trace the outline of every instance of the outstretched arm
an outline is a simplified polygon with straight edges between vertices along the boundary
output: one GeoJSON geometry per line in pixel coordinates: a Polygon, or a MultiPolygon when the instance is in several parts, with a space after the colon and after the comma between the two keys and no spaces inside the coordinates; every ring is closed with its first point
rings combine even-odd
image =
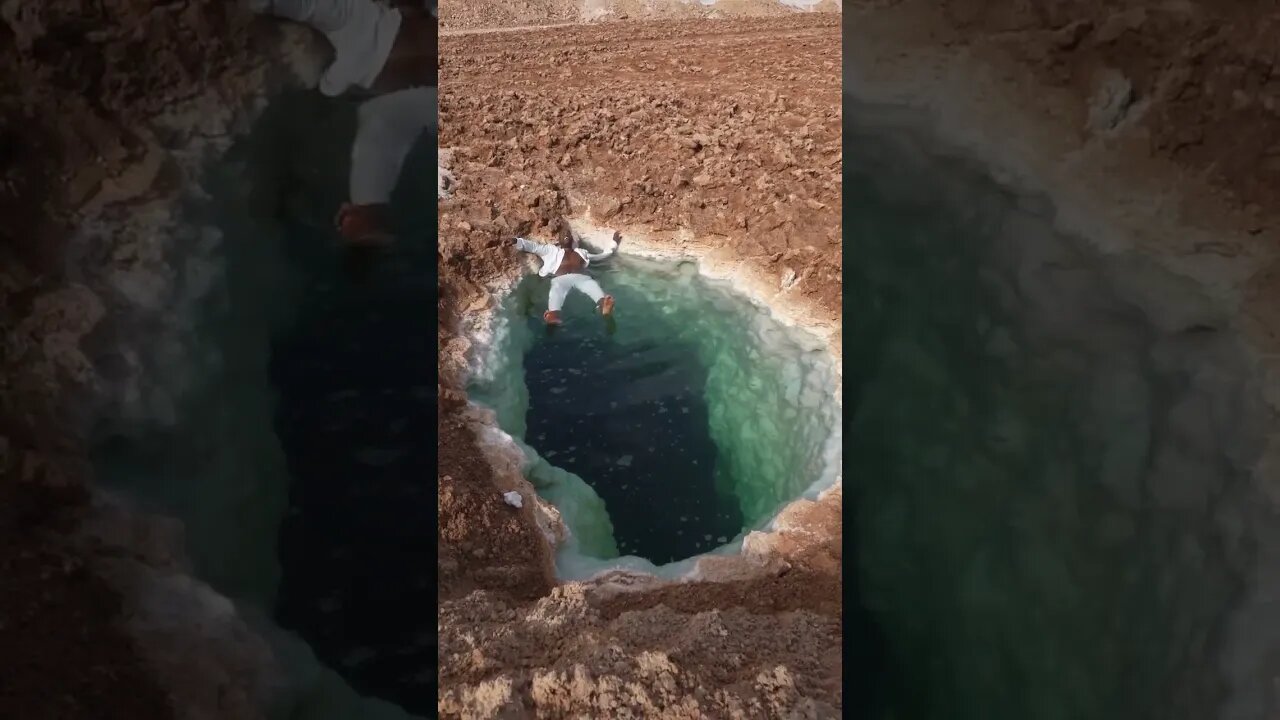
{"type": "Polygon", "coordinates": [[[609,258],[615,254],[620,246],[622,239],[620,231],[615,231],[613,238],[614,243],[614,247],[601,253],[587,253],[587,259],[593,262],[609,258]]]}
{"type": "Polygon", "coordinates": [[[552,246],[521,238],[517,236],[514,240],[514,244],[517,249],[523,252],[535,254],[540,257],[544,257],[552,250],[552,246]]]}

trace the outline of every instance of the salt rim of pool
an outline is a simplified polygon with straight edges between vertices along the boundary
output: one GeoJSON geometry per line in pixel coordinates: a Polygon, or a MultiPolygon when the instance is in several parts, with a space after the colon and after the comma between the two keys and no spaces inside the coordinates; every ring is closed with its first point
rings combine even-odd
{"type": "MultiPolygon", "coordinates": [[[[633,555],[601,560],[577,552],[575,539],[564,521],[561,508],[538,494],[527,478],[527,472],[540,464],[585,484],[578,476],[551,465],[527,444],[499,428],[495,411],[473,401],[467,402],[482,452],[502,485],[514,486],[533,497],[532,511],[554,556],[558,581],[596,580],[622,573],[686,581],[741,574],[743,570],[708,565],[708,559],[738,558],[748,560],[751,567],[762,571],[774,554],[771,535],[798,529],[786,521],[795,518],[801,505],[842,495],[843,472],[839,433],[832,434],[834,472],[825,474],[754,529],[747,528],[725,544],[710,551],[660,566],[633,555]]],[[[833,323],[806,311],[804,301],[788,297],[785,282],[776,287],[745,262],[704,248],[688,230],[675,235],[675,242],[665,242],[642,230],[621,227],[625,237],[624,254],[652,260],[672,262],[692,262],[702,278],[728,287],[732,292],[765,311],[771,320],[810,336],[829,355],[834,379],[831,401],[841,408],[841,364],[839,319],[833,323]]],[[[519,269],[489,286],[492,302],[467,318],[463,334],[471,343],[466,381],[489,373],[507,331],[502,302],[525,276],[519,269]]],[[[614,228],[604,228],[582,218],[569,220],[586,245],[599,249],[611,247],[614,228]]],[[[496,492],[505,492],[508,487],[495,487],[496,492]]]]}

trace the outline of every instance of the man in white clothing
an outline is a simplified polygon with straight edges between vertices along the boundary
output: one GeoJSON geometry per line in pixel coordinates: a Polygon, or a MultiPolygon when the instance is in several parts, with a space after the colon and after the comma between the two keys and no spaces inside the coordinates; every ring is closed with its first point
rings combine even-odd
{"type": "Polygon", "coordinates": [[[603,253],[591,253],[578,247],[572,232],[567,223],[562,222],[560,236],[555,244],[544,244],[517,237],[513,243],[518,250],[536,255],[542,260],[539,276],[552,277],[547,310],[544,314],[544,320],[549,325],[561,324],[560,312],[570,291],[575,289],[585,294],[593,300],[602,314],[606,316],[611,315],[614,307],[614,297],[605,294],[596,281],[585,273],[589,263],[611,257],[620,245],[622,237],[620,232],[614,232],[614,248],[603,253]]]}
{"type": "Polygon", "coordinates": [[[254,12],[267,13],[310,25],[328,37],[336,56],[319,81],[320,92],[331,97],[350,93],[371,96],[358,109],[356,136],[353,143],[349,181],[349,201],[341,207],[334,222],[344,237],[351,243],[372,244],[391,240],[387,217],[390,196],[398,183],[405,159],[420,135],[436,117],[437,27],[435,2],[427,9],[423,0],[393,0],[392,6],[370,0],[248,0],[254,12]]]}

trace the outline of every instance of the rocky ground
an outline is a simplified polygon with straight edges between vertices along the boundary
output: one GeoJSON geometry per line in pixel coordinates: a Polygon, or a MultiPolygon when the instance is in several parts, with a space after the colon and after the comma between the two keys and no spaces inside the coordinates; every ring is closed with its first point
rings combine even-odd
{"type": "MultiPolygon", "coordinates": [[[[1084,101],[1069,110],[1078,141],[1119,131],[1135,136],[1132,148],[1150,157],[1170,159],[1190,173],[1210,180],[1252,217],[1280,204],[1280,82],[1276,67],[1280,54],[1275,39],[1280,33],[1280,10],[1265,1],[1224,4],[1197,2],[1042,2],[955,0],[927,4],[916,2],[855,2],[849,21],[858,25],[861,10],[883,17],[913,18],[934,44],[977,52],[998,62],[1001,58],[1026,67],[1046,89],[1065,90],[1084,101]]],[[[1255,231],[1268,226],[1259,219],[1255,231]]]]}
{"type": "Polygon", "coordinates": [[[1209,286],[1230,285],[1241,319],[1262,337],[1280,338],[1280,290],[1277,249],[1280,209],[1280,52],[1274,40],[1280,27],[1280,11],[1268,2],[1075,2],[856,0],[846,10],[846,88],[866,100],[892,100],[927,110],[954,139],[1045,192],[1062,192],[1064,206],[1076,206],[1125,228],[1129,239],[1118,242],[1164,258],[1209,286]]]}
{"type": "MultiPolygon", "coordinates": [[[[218,1],[165,2],[63,0],[59,2],[0,4],[0,167],[0,324],[4,334],[0,362],[0,624],[0,717],[83,718],[164,718],[179,704],[197,711],[206,699],[184,703],[171,674],[159,672],[124,621],[136,615],[136,603],[106,577],[109,563],[132,565],[147,552],[120,538],[87,540],[80,528],[91,515],[92,477],[83,455],[84,420],[121,373],[104,359],[120,322],[135,321],[144,313],[115,280],[168,272],[168,234],[141,232],[129,222],[179,198],[192,179],[192,156],[230,135],[233,122],[267,83],[265,66],[280,55],[282,29],[257,21],[236,4],[218,1]]],[[[226,697],[226,717],[245,707],[226,697]]]]}
{"type": "Polygon", "coordinates": [[[493,292],[523,267],[508,245],[513,234],[547,237],[563,215],[620,228],[661,245],[690,230],[699,254],[724,255],[778,294],[786,284],[787,302],[833,324],[840,313],[840,41],[838,15],[793,15],[759,20],[663,20],[455,35],[441,40],[441,149],[453,181],[440,205],[441,484],[440,601],[441,712],[443,717],[497,717],[504,711],[554,717],[836,717],[841,706],[840,493],[795,508],[796,523],[816,532],[819,542],[797,542],[798,533],[780,533],[773,546],[787,548],[754,569],[723,567],[721,583],[668,584],[635,575],[555,586],[536,508],[519,515],[501,500],[499,490],[530,488],[480,459],[487,427],[463,404],[469,329],[493,304],[493,292]]]}

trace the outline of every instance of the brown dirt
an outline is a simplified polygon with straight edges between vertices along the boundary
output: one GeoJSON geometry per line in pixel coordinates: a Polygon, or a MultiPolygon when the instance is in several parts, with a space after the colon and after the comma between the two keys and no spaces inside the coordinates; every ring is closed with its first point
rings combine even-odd
{"type": "Polygon", "coordinates": [[[834,717],[839,713],[841,632],[839,498],[810,507],[809,518],[827,540],[790,554],[786,562],[753,579],[671,584],[622,577],[613,583],[554,586],[549,575],[495,570],[495,562],[509,564],[540,536],[531,519],[502,504],[491,467],[478,461],[473,425],[461,416],[467,344],[462,321],[488,307],[491,285],[516,273],[519,260],[508,245],[513,234],[547,237],[563,215],[589,215],[606,224],[653,231],[692,230],[704,250],[724,249],[754,268],[778,277],[785,267],[799,268],[798,300],[818,313],[838,317],[840,292],[840,99],[838,15],[792,15],[768,20],[632,22],[443,37],[441,42],[441,138],[456,185],[440,206],[441,357],[442,431],[441,558],[441,708],[442,717],[708,717],[834,717]]]}
{"type": "Polygon", "coordinates": [[[580,21],[580,4],[573,0],[521,0],[517,2],[487,3],[470,3],[463,0],[447,0],[438,4],[441,30],[506,27],[538,24],[573,23],[580,21]]]}
{"type": "MultiPolygon", "coordinates": [[[[1130,0],[1123,2],[1051,2],[1039,4],[953,0],[936,4],[956,30],[956,38],[963,43],[988,44],[1033,67],[1041,81],[1052,88],[1069,88],[1082,97],[1094,97],[1101,74],[1115,71],[1132,83],[1134,112],[1149,155],[1170,158],[1191,173],[1205,175],[1243,208],[1277,207],[1280,203],[1280,50],[1280,8],[1269,2],[1220,3],[1198,2],[1171,3],[1130,0]]],[[[1089,120],[1082,116],[1077,119],[1083,138],[1089,120]]]]}
{"type": "Polygon", "coordinates": [[[805,291],[816,306],[838,312],[840,287],[840,147],[839,20],[833,15],[804,15],[772,20],[624,23],[504,35],[453,37],[442,39],[440,147],[452,150],[452,169],[460,184],[454,198],[441,203],[441,259],[454,275],[481,283],[512,262],[501,241],[516,232],[546,233],[559,215],[588,203],[596,220],[623,225],[642,225],[657,231],[684,228],[780,274],[785,263],[806,269],[805,291]]]}
{"type": "Polygon", "coordinates": [[[88,506],[90,477],[82,456],[78,418],[94,374],[77,348],[104,315],[105,302],[89,285],[100,270],[115,261],[111,248],[72,244],[72,230],[82,218],[110,205],[117,209],[176,194],[183,178],[169,151],[181,147],[184,138],[160,135],[154,120],[205,99],[240,107],[247,75],[256,71],[253,47],[273,35],[233,4],[216,0],[158,3],[141,0],[55,0],[38,3],[5,2],[0,9],[0,200],[0,322],[4,343],[0,358],[0,630],[0,717],[153,719],[173,716],[171,693],[158,684],[122,625],[122,600],[97,571],[97,552],[71,540],[88,506]]]}
{"type": "Polygon", "coordinates": [[[1280,376],[1274,357],[1280,342],[1280,131],[1280,8],[1269,2],[1218,3],[1196,0],[1181,2],[1043,2],[956,0],[856,0],[847,10],[846,46],[871,85],[899,88],[900,94],[938,98],[933,110],[948,108],[953,116],[969,99],[964,118],[945,121],[986,127],[968,138],[1039,178],[1040,185],[1073,195],[1095,215],[1107,214],[1127,235],[1124,242],[1210,287],[1226,288],[1240,300],[1234,317],[1261,348],[1274,375],[1280,376]],[[994,137],[1007,137],[1004,148],[994,137]]]}
{"type": "Polygon", "coordinates": [[[1014,67],[1031,72],[1040,87],[1075,100],[1057,109],[1061,120],[1075,128],[1074,144],[1082,145],[1110,132],[1089,117],[1108,77],[1121,78],[1132,87],[1132,96],[1115,117],[1114,135],[1123,137],[1123,152],[1172,161],[1190,176],[1207,179],[1221,196],[1252,221],[1255,234],[1274,226],[1262,217],[1280,208],[1280,48],[1274,40],[1280,33],[1280,10],[1272,3],[1155,2],[1143,0],[1068,2],[1057,0],[1031,3],[1020,0],[950,0],[928,3],[911,0],[855,0],[849,7],[851,23],[859,18],[879,24],[908,19],[915,29],[905,41],[911,49],[947,49],[956,53],[971,51],[1013,80],[1014,67]]]}
{"type": "MultiPolygon", "coordinates": [[[[704,6],[697,2],[680,0],[509,0],[469,2],[465,0],[445,0],[440,3],[440,27],[445,34],[466,30],[490,30],[502,28],[524,28],[532,26],[564,25],[605,20],[637,20],[760,17],[772,17],[792,15],[798,12],[774,0],[718,0],[713,6],[704,6]]],[[[817,10],[827,12],[839,12],[834,0],[826,0],[817,10]]]]}
{"type": "Polygon", "coordinates": [[[485,480],[493,473],[483,457],[474,436],[455,413],[442,410],[439,420],[438,506],[439,510],[438,593],[441,600],[461,596],[478,589],[503,592],[520,599],[533,599],[546,594],[552,586],[545,570],[550,559],[536,527],[521,518],[485,480]]]}
{"type": "Polygon", "coordinates": [[[50,549],[57,541],[30,537],[24,542],[5,532],[6,551],[0,558],[0,571],[4,577],[4,598],[0,605],[0,643],[5,672],[0,678],[0,715],[13,718],[26,717],[74,720],[90,717],[113,718],[163,718],[171,715],[168,696],[152,682],[131,641],[103,621],[120,615],[120,598],[87,568],[83,558],[50,549]]]}

